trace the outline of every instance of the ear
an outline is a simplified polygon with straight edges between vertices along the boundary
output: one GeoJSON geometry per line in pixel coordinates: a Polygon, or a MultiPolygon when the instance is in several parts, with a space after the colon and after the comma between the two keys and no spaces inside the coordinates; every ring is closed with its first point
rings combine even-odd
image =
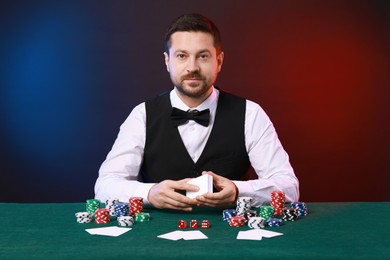
{"type": "Polygon", "coordinates": [[[221,51],[219,55],[217,56],[218,68],[218,72],[222,71],[221,70],[224,58],[224,52],[221,51]]]}
{"type": "Polygon", "coordinates": [[[166,52],[164,52],[164,58],[167,71],[169,72],[169,54],[166,52]]]}

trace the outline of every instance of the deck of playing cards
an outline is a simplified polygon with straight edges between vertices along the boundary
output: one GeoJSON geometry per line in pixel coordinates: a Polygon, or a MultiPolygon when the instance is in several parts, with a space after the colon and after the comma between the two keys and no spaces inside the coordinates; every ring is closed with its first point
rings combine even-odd
{"type": "Polygon", "coordinates": [[[195,185],[199,187],[199,191],[195,192],[186,191],[186,196],[190,198],[194,198],[197,196],[202,195],[206,193],[212,193],[213,191],[213,178],[211,175],[207,174],[203,174],[202,176],[192,179],[189,181],[187,183],[195,185]]]}

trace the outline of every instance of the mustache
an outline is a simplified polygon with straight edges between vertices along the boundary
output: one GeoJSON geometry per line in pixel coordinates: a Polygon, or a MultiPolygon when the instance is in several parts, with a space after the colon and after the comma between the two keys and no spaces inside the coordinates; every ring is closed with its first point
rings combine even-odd
{"type": "Polygon", "coordinates": [[[204,80],[204,78],[199,72],[195,71],[193,72],[192,72],[182,76],[181,78],[182,80],[186,80],[195,79],[204,80]]]}

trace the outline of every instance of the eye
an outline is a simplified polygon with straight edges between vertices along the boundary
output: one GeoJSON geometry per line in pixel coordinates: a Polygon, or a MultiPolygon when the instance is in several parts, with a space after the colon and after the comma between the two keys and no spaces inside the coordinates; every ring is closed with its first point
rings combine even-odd
{"type": "Polygon", "coordinates": [[[202,53],[204,54],[200,54],[199,57],[201,60],[206,60],[211,56],[207,53],[202,53]]]}
{"type": "Polygon", "coordinates": [[[179,53],[175,56],[180,60],[184,60],[186,57],[186,55],[182,53],[179,53]]]}

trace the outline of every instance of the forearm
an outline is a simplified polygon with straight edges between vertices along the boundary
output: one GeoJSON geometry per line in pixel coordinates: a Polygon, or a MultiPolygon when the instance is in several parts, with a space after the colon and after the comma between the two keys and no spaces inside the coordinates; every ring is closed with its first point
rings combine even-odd
{"type": "Polygon", "coordinates": [[[123,202],[128,202],[130,197],[142,197],[146,206],[150,204],[147,198],[150,189],[155,183],[143,183],[133,180],[127,180],[123,178],[111,177],[99,177],[95,185],[95,198],[103,202],[109,199],[118,199],[123,202]]]}
{"type": "Polygon", "coordinates": [[[290,202],[299,200],[299,183],[296,177],[293,175],[284,174],[270,179],[260,179],[244,181],[233,181],[237,187],[239,192],[239,196],[246,196],[253,197],[254,201],[252,206],[258,207],[265,203],[269,203],[271,199],[271,191],[283,191],[286,196],[286,201],[290,202]]]}

